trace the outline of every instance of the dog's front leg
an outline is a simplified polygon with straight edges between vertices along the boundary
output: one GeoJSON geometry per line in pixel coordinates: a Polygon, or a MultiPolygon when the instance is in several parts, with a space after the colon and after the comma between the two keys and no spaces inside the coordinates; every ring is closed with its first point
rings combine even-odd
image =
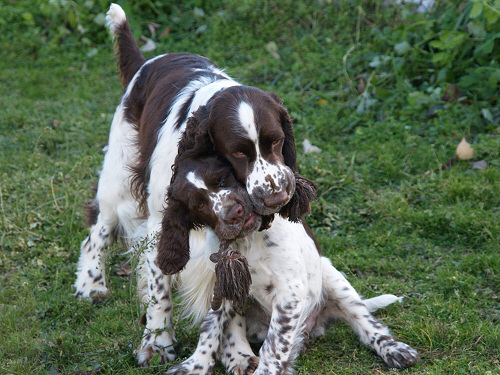
{"type": "Polygon", "coordinates": [[[199,330],[200,335],[197,347],[195,351],[189,358],[178,365],[171,367],[166,374],[182,374],[203,375],[211,373],[218,355],[219,355],[219,348],[221,344],[224,330],[229,324],[235,313],[229,301],[224,301],[219,309],[215,311],[210,309],[199,330]]]}
{"type": "Polygon", "coordinates": [[[150,244],[146,250],[144,266],[146,267],[148,302],[146,313],[146,326],[140,347],[136,351],[136,358],[139,366],[148,366],[152,358],[158,353],[162,363],[174,360],[176,355],[173,345],[175,338],[172,322],[173,308],[173,303],[171,293],[171,276],[164,275],[155,263],[157,252],[156,244],[150,244]]]}
{"type": "Polygon", "coordinates": [[[274,301],[269,329],[268,333],[259,353],[259,364],[254,375],[277,375],[288,374],[293,371],[293,365],[296,357],[301,351],[304,337],[302,331],[304,319],[304,299],[298,297],[302,293],[292,293],[289,297],[274,301]]]}
{"type": "Polygon", "coordinates": [[[227,373],[239,375],[246,375],[253,374],[256,369],[260,359],[254,355],[247,338],[246,323],[246,318],[236,312],[233,317],[224,329],[219,351],[220,353],[220,361],[224,364],[227,373]]]}

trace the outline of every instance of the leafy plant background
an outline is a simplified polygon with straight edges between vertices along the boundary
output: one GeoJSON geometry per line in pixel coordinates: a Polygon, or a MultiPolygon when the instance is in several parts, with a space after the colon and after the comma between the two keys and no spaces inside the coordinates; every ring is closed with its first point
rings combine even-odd
{"type": "MultiPolygon", "coordinates": [[[[388,292],[405,296],[405,303],[377,312],[377,317],[389,325],[398,338],[415,346],[423,356],[420,364],[401,373],[452,374],[482,374],[498,372],[500,349],[499,312],[500,154],[498,65],[499,1],[437,1],[429,13],[417,13],[413,5],[394,6],[382,1],[315,0],[306,2],[292,0],[164,1],[121,1],[138,40],[142,35],[155,41],[157,49],[146,56],[172,51],[188,51],[206,55],[243,83],[274,91],[282,97],[293,118],[301,173],[317,182],[321,191],[308,220],[322,246],[323,252],[366,298],[388,292]],[[488,162],[486,170],[473,170],[466,161],[441,170],[464,135],[472,143],[476,159],[488,162]],[[306,138],[324,151],[304,156],[299,145],[306,138]]],[[[82,221],[82,204],[91,196],[103,156],[113,112],[121,92],[112,55],[111,39],[103,26],[108,1],[8,0],[0,1],[0,103],[0,322],[0,373],[30,374],[87,373],[163,373],[167,367],[156,362],[149,369],[136,368],[132,354],[143,328],[139,323],[142,308],[135,297],[134,279],[115,274],[124,248],[114,246],[107,269],[112,295],[103,304],[94,306],[74,299],[71,294],[80,243],[88,233],[82,221]]],[[[360,344],[349,327],[340,325],[312,343],[307,353],[299,358],[298,374],[393,373],[360,344]]],[[[181,319],[177,320],[178,355],[189,356],[196,344],[197,330],[181,319]]]]}
{"type": "MultiPolygon", "coordinates": [[[[355,7],[355,15],[358,23],[368,23],[372,26],[369,33],[357,33],[352,50],[344,68],[349,71],[348,83],[353,85],[356,76],[361,74],[366,83],[358,99],[357,110],[363,111],[376,105],[381,112],[388,111],[410,115],[412,108],[430,108],[448,93],[447,101],[456,100],[481,108],[486,127],[499,126],[500,114],[498,86],[500,81],[500,0],[472,0],[468,1],[437,1],[431,12],[414,12],[411,6],[405,7],[389,6],[381,1],[364,1],[355,7]],[[405,92],[406,96],[401,96],[401,90],[405,92]]],[[[29,48],[29,54],[36,54],[43,50],[62,48],[71,48],[93,53],[93,48],[106,42],[109,38],[105,28],[105,11],[110,3],[105,0],[72,1],[68,0],[19,0],[7,0],[1,11],[0,26],[8,26],[22,31],[11,43],[21,43],[29,48]]],[[[122,2],[136,36],[149,34],[145,20],[160,25],[172,25],[176,33],[188,32],[203,33],[206,28],[207,17],[220,18],[220,22],[231,22],[230,15],[244,13],[251,18],[252,11],[245,2],[227,2],[225,11],[215,12],[221,4],[214,0],[189,0],[176,4],[166,1],[144,1],[122,2]]],[[[281,6],[295,6],[296,17],[310,17],[308,8],[283,0],[281,6]]],[[[317,40],[322,46],[327,45],[328,41],[317,40]]]]}

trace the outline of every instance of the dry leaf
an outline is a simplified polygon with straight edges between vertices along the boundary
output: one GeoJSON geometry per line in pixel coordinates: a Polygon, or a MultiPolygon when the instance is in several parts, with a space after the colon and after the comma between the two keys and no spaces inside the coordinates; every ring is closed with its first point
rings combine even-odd
{"type": "Polygon", "coordinates": [[[278,48],[277,44],[273,41],[272,41],[268,43],[267,43],[265,47],[266,50],[275,58],[279,60],[280,58],[280,56],[277,51],[278,49],[278,48]]]}
{"type": "Polygon", "coordinates": [[[152,23],[148,23],[148,28],[151,34],[151,39],[155,39],[156,37],[156,31],[160,29],[161,27],[161,25],[154,23],[150,22],[152,23]]]}
{"type": "Polygon", "coordinates": [[[487,162],[484,160],[480,160],[482,161],[473,162],[469,163],[472,169],[476,169],[483,170],[487,169],[487,162]]]}
{"type": "Polygon", "coordinates": [[[453,102],[458,100],[462,96],[457,84],[449,84],[448,82],[447,87],[445,93],[441,99],[444,101],[449,102],[453,102]]]}
{"type": "Polygon", "coordinates": [[[462,138],[461,142],[459,143],[457,147],[456,152],[457,157],[461,160],[469,160],[473,158],[474,157],[474,153],[473,149],[470,144],[464,139],[466,138],[462,138]]]}
{"type": "Polygon", "coordinates": [[[169,26],[165,28],[161,33],[159,37],[160,39],[165,38],[168,36],[171,30],[171,26],[169,26]]]}
{"type": "Polygon", "coordinates": [[[435,173],[439,171],[440,170],[444,170],[452,167],[456,164],[457,158],[456,156],[447,161],[447,162],[441,165],[442,166],[434,170],[429,170],[424,173],[424,176],[426,176],[432,173],[435,173]]]}
{"type": "Polygon", "coordinates": [[[125,261],[122,261],[119,266],[115,271],[117,275],[122,276],[130,276],[131,272],[131,269],[130,264],[125,261]]]}
{"type": "Polygon", "coordinates": [[[307,154],[313,153],[317,153],[321,152],[321,149],[319,147],[312,145],[310,141],[308,139],[304,139],[303,144],[304,153],[307,154]]]}
{"type": "Polygon", "coordinates": [[[142,36],[141,35],[140,40],[146,43],[140,47],[140,51],[143,52],[148,52],[152,51],[156,49],[156,45],[154,41],[151,39],[144,36],[142,36]]]}
{"type": "Polygon", "coordinates": [[[365,74],[358,74],[360,75],[356,76],[356,79],[358,79],[358,83],[357,88],[358,93],[361,94],[365,91],[366,86],[365,79],[365,74]]]}

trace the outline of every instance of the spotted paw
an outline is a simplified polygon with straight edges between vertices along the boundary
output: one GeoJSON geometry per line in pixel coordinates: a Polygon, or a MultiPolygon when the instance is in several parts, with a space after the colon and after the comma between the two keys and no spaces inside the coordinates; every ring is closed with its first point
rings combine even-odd
{"type": "Polygon", "coordinates": [[[77,291],[73,294],[79,299],[84,300],[88,300],[96,303],[101,302],[111,294],[105,285],[92,283],[84,283],[80,286],[76,285],[77,291]]]}
{"type": "Polygon", "coordinates": [[[166,373],[166,375],[206,375],[211,374],[214,365],[214,361],[210,361],[207,363],[199,362],[192,357],[178,365],[171,367],[166,373]]]}
{"type": "Polygon", "coordinates": [[[140,347],[134,352],[138,366],[143,367],[149,366],[152,358],[158,354],[160,358],[160,362],[164,363],[175,360],[177,356],[173,346],[173,341],[169,332],[165,331],[159,333],[151,333],[144,336],[140,347]]]}
{"type": "Polygon", "coordinates": [[[249,375],[254,374],[254,373],[258,366],[259,362],[259,358],[255,356],[247,356],[242,358],[236,364],[232,366],[230,370],[232,374],[241,375],[249,375]]]}
{"type": "Polygon", "coordinates": [[[382,357],[387,364],[391,368],[398,368],[400,369],[410,367],[415,364],[419,357],[419,355],[417,351],[406,344],[399,342],[391,340],[386,343],[382,346],[382,357]]]}

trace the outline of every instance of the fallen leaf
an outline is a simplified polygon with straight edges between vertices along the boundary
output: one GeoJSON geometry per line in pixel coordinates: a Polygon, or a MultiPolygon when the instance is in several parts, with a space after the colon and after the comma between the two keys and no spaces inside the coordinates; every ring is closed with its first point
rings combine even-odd
{"type": "Polygon", "coordinates": [[[195,32],[196,36],[197,35],[204,33],[208,28],[209,27],[205,24],[204,24],[197,28],[197,30],[195,32]]]}
{"type": "Polygon", "coordinates": [[[321,149],[319,147],[312,145],[310,141],[308,139],[304,139],[303,144],[304,153],[307,154],[313,153],[317,153],[321,152],[321,149]]]}
{"type": "Polygon", "coordinates": [[[355,268],[353,271],[358,277],[362,278],[366,278],[368,276],[359,270],[360,269],[355,268]]]}
{"type": "Polygon", "coordinates": [[[474,157],[474,153],[473,149],[470,144],[464,139],[466,138],[462,138],[461,142],[459,143],[457,147],[456,152],[457,157],[461,160],[469,160],[473,158],[474,157]]]}
{"type": "Polygon", "coordinates": [[[150,52],[156,49],[156,45],[154,41],[151,39],[144,36],[141,36],[140,39],[141,41],[145,43],[145,44],[140,47],[140,51],[143,52],[150,52]]]}
{"type": "Polygon", "coordinates": [[[496,123],[495,122],[494,118],[490,110],[486,108],[483,108],[481,111],[482,114],[485,119],[492,123],[496,123]]]}
{"type": "Polygon", "coordinates": [[[73,373],[80,375],[90,375],[94,374],[99,373],[103,370],[103,367],[99,366],[92,370],[75,370],[75,372],[73,373]]]}
{"type": "Polygon", "coordinates": [[[426,176],[432,173],[439,172],[437,171],[447,169],[452,167],[456,164],[457,158],[456,156],[446,161],[448,162],[444,163],[438,168],[434,170],[429,170],[424,173],[424,176],[426,176]]]}
{"type": "Polygon", "coordinates": [[[455,84],[451,84],[447,83],[447,88],[444,95],[443,94],[442,100],[448,102],[452,102],[457,101],[460,97],[461,99],[461,93],[458,87],[459,86],[455,84]]]}
{"type": "Polygon", "coordinates": [[[171,30],[171,26],[169,26],[165,28],[161,33],[159,37],[160,39],[164,38],[168,36],[171,30]]]}
{"type": "Polygon", "coordinates": [[[94,17],[93,22],[99,26],[104,26],[106,23],[106,15],[103,13],[99,13],[94,17]]]}
{"type": "Polygon", "coordinates": [[[148,22],[148,28],[151,34],[151,39],[155,39],[156,37],[156,31],[160,29],[161,25],[154,23],[150,22],[149,24],[148,22]]]}
{"type": "Polygon", "coordinates": [[[280,57],[277,51],[278,49],[277,45],[274,41],[270,41],[272,42],[267,43],[265,47],[266,50],[274,57],[279,60],[280,58],[280,57]]]}
{"type": "Polygon", "coordinates": [[[131,272],[131,269],[130,264],[125,261],[122,261],[119,266],[116,270],[115,273],[119,276],[130,276],[131,272]]]}
{"type": "Polygon", "coordinates": [[[408,42],[404,41],[400,43],[399,43],[394,46],[394,49],[398,55],[403,55],[407,53],[407,52],[411,50],[411,46],[408,42]]]}
{"type": "Polygon", "coordinates": [[[358,82],[357,89],[358,93],[360,94],[364,92],[365,90],[365,82],[363,77],[361,77],[358,82]]]}
{"type": "Polygon", "coordinates": [[[487,162],[484,160],[480,160],[482,161],[473,162],[469,163],[472,169],[476,169],[483,170],[487,169],[487,162]]]}

